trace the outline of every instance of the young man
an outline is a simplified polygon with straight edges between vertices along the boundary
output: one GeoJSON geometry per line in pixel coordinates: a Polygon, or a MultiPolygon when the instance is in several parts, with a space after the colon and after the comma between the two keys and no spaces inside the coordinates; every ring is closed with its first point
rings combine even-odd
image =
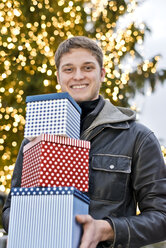
{"type": "MultiPolygon", "coordinates": [[[[105,75],[105,71],[103,67],[103,55],[101,50],[95,42],[85,37],[73,37],[61,43],[56,53],[55,58],[57,69],[57,78],[63,92],[68,92],[79,104],[82,109],[81,126],[81,139],[89,140],[91,144],[89,167],[89,190],[90,204],[89,215],[77,215],[76,220],[83,225],[83,233],[80,248],[110,247],[119,248],[137,248],[149,244],[158,242],[166,239],[166,168],[160,148],[159,144],[153,133],[147,128],[135,121],[135,114],[130,109],[114,107],[110,102],[103,99],[99,94],[100,87],[105,75]],[[136,215],[137,204],[141,212],[141,215],[136,215]]],[[[23,147],[28,141],[24,140],[20,149],[12,179],[12,187],[20,186],[21,181],[22,161],[22,151],[23,147]]],[[[3,211],[3,216],[4,226],[7,231],[8,226],[10,206],[10,193],[3,211]]]]}

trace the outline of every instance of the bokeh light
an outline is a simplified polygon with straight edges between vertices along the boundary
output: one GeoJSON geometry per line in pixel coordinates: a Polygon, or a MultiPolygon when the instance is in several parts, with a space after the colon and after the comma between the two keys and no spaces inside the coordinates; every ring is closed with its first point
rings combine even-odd
{"type": "MultiPolygon", "coordinates": [[[[160,75],[157,69],[158,55],[153,58],[145,59],[139,55],[139,46],[143,45],[145,34],[148,30],[144,23],[137,24],[133,22],[125,28],[121,28],[117,25],[120,17],[134,12],[139,2],[134,0],[127,1],[89,0],[63,1],[40,0],[20,1],[2,0],[0,4],[0,101],[0,119],[1,123],[0,130],[0,160],[0,190],[8,193],[9,191],[12,173],[16,159],[23,136],[25,121],[26,105],[25,100],[27,95],[40,94],[55,92],[60,92],[60,87],[57,83],[56,76],[56,71],[54,59],[54,54],[60,42],[69,37],[77,35],[85,35],[97,41],[104,51],[104,65],[106,69],[107,75],[101,89],[101,93],[105,98],[109,99],[116,105],[127,106],[129,99],[135,95],[136,91],[143,90],[145,83],[149,81],[153,92],[155,88],[155,83],[156,79],[164,80],[166,77],[165,71],[160,75]]],[[[164,158],[166,157],[166,152],[164,147],[162,147],[164,158]]]]}

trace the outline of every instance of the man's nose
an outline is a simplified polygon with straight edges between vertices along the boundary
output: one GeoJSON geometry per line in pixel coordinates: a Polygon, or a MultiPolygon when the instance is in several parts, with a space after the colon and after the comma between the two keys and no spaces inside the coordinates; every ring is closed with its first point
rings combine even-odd
{"type": "Polygon", "coordinates": [[[83,72],[79,69],[76,69],[73,77],[74,77],[75,80],[80,80],[84,78],[83,72]]]}

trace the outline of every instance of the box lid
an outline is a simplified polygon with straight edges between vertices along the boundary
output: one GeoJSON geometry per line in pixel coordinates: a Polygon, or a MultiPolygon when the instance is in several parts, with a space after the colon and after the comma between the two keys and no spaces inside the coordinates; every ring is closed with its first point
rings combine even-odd
{"type": "Polygon", "coordinates": [[[46,195],[73,195],[77,197],[82,200],[88,204],[89,204],[90,201],[88,196],[83,193],[74,187],[37,187],[21,188],[16,187],[11,189],[11,196],[27,196],[34,195],[32,196],[39,195],[39,196],[46,195]]]}
{"type": "Polygon", "coordinates": [[[27,96],[26,99],[26,103],[30,102],[39,101],[53,100],[56,99],[68,99],[70,101],[80,114],[81,114],[81,109],[77,103],[75,101],[69,94],[70,93],[67,92],[63,93],[55,93],[49,94],[35,95],[27,96]]]}
{"type": "Polygon", "coordinates": [[[40,135],[24,146],[23,151],[24,152],[36,145],[38,143],[42,141],[52,142],[55,143],[78,147],[90,149],[90,142],[88,141],[78,139],[68,138],[70,137],[59,136],[52,134],[42,134],[40,135]]]}

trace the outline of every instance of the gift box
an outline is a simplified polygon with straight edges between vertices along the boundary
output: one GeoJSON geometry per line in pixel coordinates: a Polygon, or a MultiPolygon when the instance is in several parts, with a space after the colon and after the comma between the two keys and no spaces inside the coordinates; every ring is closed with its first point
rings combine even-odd
{"type": "Polygon", "coordinates": [[[52,188],[13,188],[11,191],[11,204],[9,228],[7,248],[47,248],[45,247],[54,248],[78,248],[82,232],[82,228],[80,224],[76,222],[75,217],[78,214],[88,214],[89,201],[88,197],[74,188],[62,187],[52,188]]]}
{"type": "Polygon", "coordinates": [[[46,133],[60,135],[73,138],[79,139],[80,131],[80,118],[81,110],[78,104],[74,100],[68,93],[56,93],[52,94],[48,94],[29,96],[26,99],[27,106],[26,107],[26,121],[24,133],[24,137],[30,140],[38,136],[42,133],[46,133]]]}
{"type": "Polygon", "coordinates": [[[73,139],[54,135],[48,134],[42,134],[24,146],[23,153],[23,167],[22,174],[21,187],[31,187],[40,186],[44,187],[53,186],[73,186],[82,191],[88,191],[89,171],[89,156],[90,142],[88,141],[73,139]]]}

